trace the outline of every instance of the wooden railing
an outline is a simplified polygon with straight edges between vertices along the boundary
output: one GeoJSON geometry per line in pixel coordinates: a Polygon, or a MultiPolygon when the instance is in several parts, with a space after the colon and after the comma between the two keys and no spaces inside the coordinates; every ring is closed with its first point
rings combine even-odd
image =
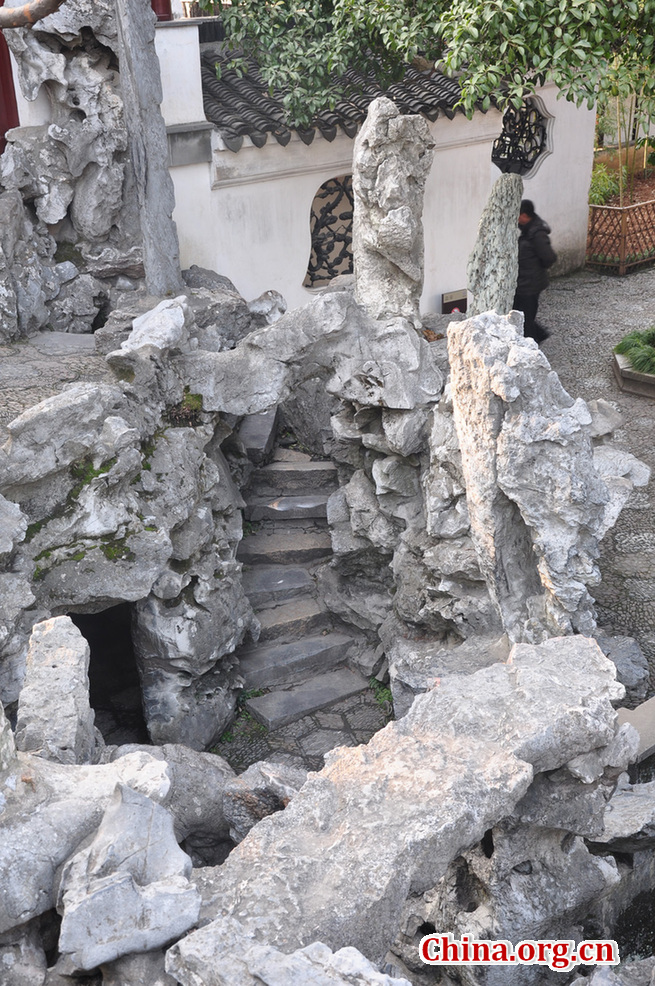
{"type": "Polygon", "coordinates": [[[621,207],[590,205],[586,258],[588,266],[610,268],[622,275],[632,268],[646,264],[655,262],[655,200],[621,207]]]}

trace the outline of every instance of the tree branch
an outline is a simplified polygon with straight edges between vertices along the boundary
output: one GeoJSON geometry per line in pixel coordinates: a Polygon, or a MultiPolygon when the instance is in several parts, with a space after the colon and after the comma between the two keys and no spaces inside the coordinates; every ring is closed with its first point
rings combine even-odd
{"type": "Polygon", "coordinates": [[[15,7],[0,7],[0,30],[31,25],[56,11],[65,0],[31,0],[31,2],[15,7]]]}

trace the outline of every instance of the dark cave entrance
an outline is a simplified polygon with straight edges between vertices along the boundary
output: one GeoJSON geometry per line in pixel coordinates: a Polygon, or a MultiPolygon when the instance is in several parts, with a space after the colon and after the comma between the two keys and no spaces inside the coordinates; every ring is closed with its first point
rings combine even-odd
{"type": "Polygon", "coordinates": [[[70,618],[88,641],[90,648],[89,678],[90,686],[90,703],[95,712],[95,723],[107,744],[150,743],[143,712],[140,682],[131,634],[131,608],[129,603],[123,603],[94,614],[82,613],[69,613],[70,618]]]}

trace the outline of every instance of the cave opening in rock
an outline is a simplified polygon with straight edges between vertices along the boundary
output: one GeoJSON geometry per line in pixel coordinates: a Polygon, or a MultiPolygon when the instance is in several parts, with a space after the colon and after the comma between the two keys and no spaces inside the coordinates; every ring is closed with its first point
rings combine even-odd
{"type": "Polygon", "coordinates": [[[143,713],[140,680],[133,646],[131,630],[131,608],[129,603],[122,603],[97,613],[69,613],[70,617],[89,643],[90,649],[89,677],[90,687],[90,702],[95,712],[95,722],[107,744],[150,743],[143,713]]]}

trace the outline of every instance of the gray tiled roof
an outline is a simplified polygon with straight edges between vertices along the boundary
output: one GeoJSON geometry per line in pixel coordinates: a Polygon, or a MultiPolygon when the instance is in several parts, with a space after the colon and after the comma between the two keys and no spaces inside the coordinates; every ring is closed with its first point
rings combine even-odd
{"type": "Polygon", "coordinates": [[[250,61],[248,72],[240,78],[235,71],[223,68],[220,80],[216,76],[215,66],[217,62],[225,66],[229,59],[219,42],[200,44],[203,98],[206,117],[216,126],[228,148],[233,151],[239,150],[246,135],[258,147],[263,146],[271,135],[280,145],[287,145],[294,131],[307,144],[311,144],[317,131],[328,141],[333,140],[340,129],[352,138],[365,117],[369,103],[381,94],[389,95],[403,113],[421,113],[432,121],[442,114],[453,119],[460,91],[458,82],[439,73],[427,73],[408,66],[403,79],[384,91],[374,79],[352,70],[346,74],[349,95],[338,103],[333,110],[326,109],[317,115],[310,127],[294,129],[285,123],[282,105],[275,97],[271,97],[254,61],[250,61]]]}

